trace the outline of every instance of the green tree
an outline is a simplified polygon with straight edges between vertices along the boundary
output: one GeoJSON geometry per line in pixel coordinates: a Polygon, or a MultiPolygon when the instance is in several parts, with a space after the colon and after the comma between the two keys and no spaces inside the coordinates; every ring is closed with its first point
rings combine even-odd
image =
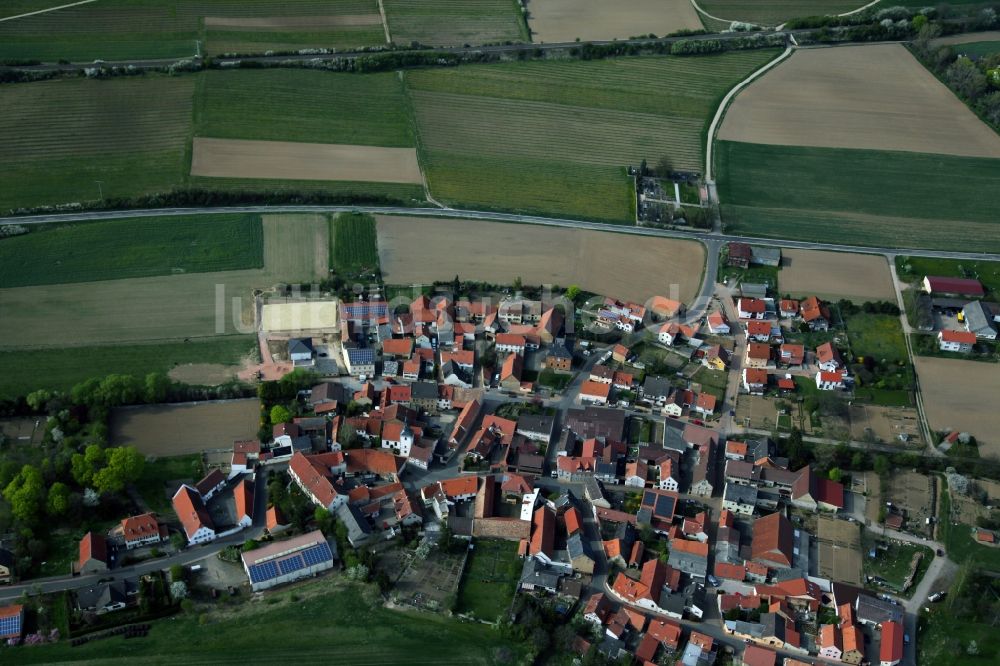
{"type": "Polygon", "coordinates": [[[65,483],[59,482],[55,482],[49,488],[46,505],[47,513],[51,516],[56,518],[65,515],[69,508],[69,503],[70,489],[65,483]]]}
{"type": "Polygon", "coordinates": [[[29,407],[34,411],[43,411],[46,406],[53,396],[51,392],[43,389],[28,394],[25,399],[29,407]]]}
{"type": "Polygon", "coordinates": [[[565,294],[566,298],[570,300],[575,302],[576,298],[580,295],[580,287],[574,284],[567,287],[565,294]]]}
{"type": "Polygon", "coordinates": [[[46,496],[45,485],[40,471],[31,465],[26,464],[4,489],[3,496],[10,505],[12,513],[16,518],[25,522],[29,522],[36,518],[43,506],[46,496]]]}
{"type": "Polygon", "coordinates": [[[842,479],[842,472],[839,467],[835,467],[829,470],[828,475],[829,480],[839,483],[842,479]]]}
{"type": "Polygon", "coordinates": [[[137,480],[141,474],[145,463],[144,457],[133,447],[116,447],[109,451],[107,465],[94,475],[94,486],[98,491],[115,493],[123,491],[125,486],[137,480]]]}
{"type": "Polygon", "coordinates": [[[159,403],[165,401],[169,394],[172,383],[169,377],[161,373],[154,372],[146,375],[144,384],[145,388],[144,397],[146,402],[151,403],[159,403]]]}
{"type": "Polygon", "coordinates": [[[272,425],[276,425],[285,423],[291,421],[291,413],[289,409],[283,405],[278,404],[272,407],[270,414],[270,418],[272,425]]]}
{"type": "Polygon", "coordinates": [[[874,460],[874,470],[879,476],[883,476],[889,472],[890,466],[889,459],[883,455],[877,455],[874,460]]]}

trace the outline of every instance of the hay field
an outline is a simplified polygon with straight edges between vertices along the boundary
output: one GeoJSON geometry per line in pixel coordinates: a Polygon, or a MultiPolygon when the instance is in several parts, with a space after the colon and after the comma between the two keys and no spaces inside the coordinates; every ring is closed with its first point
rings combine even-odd
{"type": "Polygon", "coordinates": [[[414,41],[429,46],[446,46],[477,45],[507,41],[518,42],[530,42],[517,0],[383,0],[391,40],[396,44],[408,46],[414,41]]]}
{"type": "MultiPolygon", "coordinates": [[[[89,61],[95,59],[118,60],[140,58],[180,58],[196,54],[196,40],[203,41],[203,49],[215,54],[231,50],[259,52],[269,49],[295,49],[312,46],[341,48],[385,44],[384,32],[381,25],[339,26],[324,25],[327,21],[315,21],[306,27],[284,26],[280,22],[306,17],[328,18],[337,16],[378,15],[376,0],[297,0],[291,3],[275,0],[101,0],[95,2],[0,24],[0,58],[37,58],[47,61],[65,58],[77,61],[89,61]],[[277,25],[251,29],[232,26],[207,26],[202,23],[206,17],[223,20],[259,18],[274,19],[277,25]]],[[[48,7],[63,3],[53,2],[48,7]]]]}
{"type": "Polygon", "coordinates": [[[1000,239],[994,202],[981,194],[993,190],[1000,181],[1000,160],[922,153],[784,146],[719,141],[716,166],[723,220],[729,233],[896,248],[930,248],[962,251],[973,245],[985,252],[1000,252],[1000,239]],[[933,199],[914,195],[919,192],[934,192],[933,199]]]}
{"type": "Polygon", "coordinates": [[[461,278],[506,284],[519,275],[525,284],[579,285],[585,291],[642,302],[654,295],[663,295],[689,302],[698,290],[705,259],[704,247],[692,241],[637,237],[619,234],[478,221],[377,216],[379,252],[385,282],[395,284],[429,283],[434,280],[451,280],[457,273],[461,278]],[[422,261],[412,261],[413,255],[422,257],[422,261]]]}
{"type": "Polygon", "coordinates": [[[1000,395],[1000,372],[995,364],[982,362],[915,356],[914,361],[922,392],[925,411],[931,427],[936,430],[953,429],[969,432],[977,438],[981,456],[1000,457],[1000,412],[996,398],[1000,395]]]}
{"type": "Polygon", "coordinates": [[[835,15],[851,11],[867,4],[864,0],[698,0],[699,7],[710,14],[726,21],[738,21],[754,23],[767,26],[774,26],[793,18],[822,15],[835,15]]]}
{"type": "Polygon", "coordinates": [[[110,427],[110,442],[116,446],[132,445],[147,456],[163,457],[201,452],[206,449],[231,448],[234,441],[256,439],[260,410],[259,401],[255,399],[218,402],[117,408],[112,411],[110,427]]]}
{"type": "Polygon", "coordinates": [[[827,300],[837,300],[844,298],[857,302],[884,300],[894,301],[895,296],[887,261],[882,256],[806,250],[784,249],[782,253],[782,269],[778,274],[778,288],[781,293],[796,296],[815,295],[827,300]]]}
{"type": "Polygon", "coordinates": [[[328,224],[323,216],[263,215],[264,245],[264,269],[138,278],[88,283],[33,286],[0,290],[0,339],[6,349],[42,347],[60,347],[201,338],[252,331],[251,288],[266,288],[278,283],[308,282],[327,275],[327,258],[324,251],[317,251],[316,246],[329,247],[328,224]],[[241,331],[233,321],[242,316],[246,319],[241,331]]]}
{"type": "Polygon", "coordinates": [[[333,144],[225,139],[194,137],[193,142],[191,172],[193,176],[212,177],[376,182],[420,184],[422,180],[415,149],[333,144]]]}
{"type": "Polygon", "coordinates": [[[669,156],[677,169],[701,170],[703,146],[702,133],[723,92],[776,54],[770,50],[697,57],[620,58],[596,61],[522,62],[415,71],[406,74],[417,122],[422,160],[433,195],[440,200],[461,205],[567,215],[612,221],[632,221],[632,182],[625,174],[625,166],[645,159],[654,164],[663,156],[669,156]]]}
{"type": "Polygon", "coordinates": [[[150,76],[101,80],[72,79],[0,86],[0,172],[7,187],[0,187],[0,210],[13,207],[97,200],[102,191],[105,197],[125,197],[165,190],[182,181],[186,170],[185,145],[190,132],[195,77],[150,76]]]}
{"type": "Polygon", "coordinates": [[[766,144],[903,151],[975,157],[1000,157],[1000,137],[913,57],[901,44],[801,49],[741,92],[729,108],[718,135],[719,139],[766,144]]]}
{"type": "Polygon", "coordinates": [[[529,12],[529,24],[534,42],[551,43],[600,40],[623,39],[652,33],[661,36],[681,30],[700,30],[704,26],[689,0],[620,0],[614,3],[603,0],[530,0],[527,4],[529,12]]]}

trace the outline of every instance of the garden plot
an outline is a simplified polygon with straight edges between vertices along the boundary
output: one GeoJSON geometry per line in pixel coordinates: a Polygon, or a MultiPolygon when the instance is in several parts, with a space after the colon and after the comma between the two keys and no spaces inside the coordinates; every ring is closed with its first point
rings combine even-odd
{"type": "Polygon", "coordinates": [[[996,396],[1000,395],[1000,372],[995,364],[983,362],[916,356],[914,362],[922,393],[925,412],[933,430],[953,429],[969,433],[977,438],[981,456],[1000,456],[1000,411],[996,407],[996,396]]]}
{"type": "Polygon", "coordinates": [[[926,534],[930,531],[926,525],[926,518],[933,516],[934,486],[934,478],[929,476],[910,471],[896,470],[890,477],[888,490],[882,499],[886,502],[892,502],[894,507],[904,510],[906,518],[904,530],[918,534],[926,534]]]}
{"type": "Polygon", "coordinates": [[[422,180],[415,149],[349,145],[202,138],[197,136],[193,141],[191,175],[207,177],[342,181],[421,184],[422,180]]]}
{"type": "Polygon", "coordinates": [[[704,27],[689,0],[619,0],[615,3],[604,0],[531,0],[527,4],[532,41],[551,43],[581,41],[622,39],[651,33],[661,36],[681,30],[699,30],[704,27]]]}
{"type": "Polygon", "coordinates": [[[782,269],[778,274],[778,289],[780,293],[795,296],[815,295],[822,299],[835,301],[843,298],[857,302],[885,300],[893,301],[895,296],[888,265],[883,256],[806,250],[784,249],[782,255],[782,269]]]}
{"type": "Polygon", "coordinates": [[[992,512],[985,507],[1000,505],[1000,482],[984,479],[970,480],[970,485],[974,483],[980,486],[986,493],[988,499],[986,506],[973,498],[971,494],[963,495],[954,491],[949,494],[952,504],[952,511],[958,513],[958,521],[967,525],[976,525],[978,517],[988,517],[992,512]]]}
{"type": "Polygon", "coordinates": [[[621,234],[464,220],[378,216],[377,221],[380,263],[385,281],[394,284],[430,283],[436,280],[451,280],[457,275],[465,279],[508,285],[517,276],[527,285],[577,285],[584,291],[642,302],[655,295],[663,295],[687,302],[697,294],[705,256],[702,246],[691,241],[654,238],[639,238],[621,234]]]}
{"type": "Polygon", "coordinates": [[[871,149],[931,153],[971,157],[1000,157],[1000,137],[915,59],[901,44],[801,49],[740,93],[727,112],[719,133],[719,139],[754,143],[835,148],[871,149]]]}
{"type": "Polygon", "coordinates": [[[918,415],[916,409],[867,405],[854,403],[849,406],[850,429],[851,439],[855,441],[868,441],[872,438],[879,442],[901,444],[900,436],[905,435],[909,443],[922,443],[923,439],[920,430],[918,415]]]}

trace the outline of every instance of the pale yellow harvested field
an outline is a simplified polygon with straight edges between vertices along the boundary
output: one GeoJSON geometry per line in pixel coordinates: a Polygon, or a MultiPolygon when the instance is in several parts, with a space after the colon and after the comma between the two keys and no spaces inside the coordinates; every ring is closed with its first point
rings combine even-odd
{"type": "Polygon", "coordinates": [[[692,241],[637,237],[620,234],[479,221],[377,216],[379,255],[386,283],[399,284],[428,283],[435,280],[451,280],[456,274],[464,279],[507,284],[519,276],[524,284],[579,285],[584,291],[641,302],[657,294],[689,302],[698,291],[705,260],[704,246],[692,241]]]}
{"type": "Polygon", "coordinates": [[[963,44],[990,41],[1000,41],[1000,31],[987,31],[981,32],[964,33],[943,37],[933,40],[932,44],[935,46],[963,44]]]}
{"type": "Polygon", "coordinates": [[[165,276],[75,284],[47,285],[0,290],[0,339],[4,348],[89,345],[107,343],[182,339],[253,331],[251,289],[268,288],[279,283],[308,283],[326,274],[328,269],[324,253],[318,253],[313,245],[329,246],[326,219],[318,215],[274,215],[263,217],[265,269],[165,276]],[[244,330],[235,327],[241,316],[245,317],[244,330]]]}
{"type": "Polygon", "coordinates": [[[309,16],[283,17],[208,17],[204,19],[205,27],[225,28],[266,29],[302,29],[321,30],[328,27],[346,27],[376,25],[381,25],[381,18],[379,14],[362,14],[358,15],[309,16]]]}
{"type": "Polygon", "coordinates": [[[683,29],[698,30],[704,27],[689,0],[531,0],[527,5],[529,13],[528,24],[532,34],[532,41],[550,43],[594,40],[621,39],[652,33],[661,36],[683,29]]]}
{"type": "Polygon", "coordinates": [[[301,180],[344,181],[421,184],[422,180],[415,148],[398,148],[352,145],[222,139],[196,137],[193,141],[191,172],[193,176],[301,180]]]}
{"type": "Polygon", "coordinates": [[[900,44],[801,49],[741,92],[728,110],[718,135],[720,139],[764,144],[907,151],[979,157],[1000,157],[1000,137],[981,121],[900,44]]]}
{"type": "Polygon", "coordinates": [[[233,441],[255,439],[257,435],[260,408],[258,399],[249,399],[222,402],[173,405],[158,405],[113,409],[111,420],[111,443],[121,446],[128,445],[135,446],[141,453],[151,456],[168,456],[199,452],[208,449],[232,448],[233,441]]]}
{"type": "Polygon", "coordinates": [[[894,301],[895,297],[887,260],[881,256],[807,250],[784,249],[782,253],[782,268],[777,275],[780,294],[790,294],[794,296],[815,295],[826,300],[838,300],[843,298],[857,302],[884,300],[894,301]]]}
{"type": "Polygon", "coordinates": [[[980,455],[1000,456],[1000,370],[996,364],[982,362],[915,356],[914,361],[921,388],[925,411],[932,430],[952,429],[971,433],[979,442],[980,455]]]}
{"type": "Polygon", "coordinates": [[[191,364],[177,365],[168,372],[170,379],[187,384],[212,386],[222,384],[234,378],[240,366],[229,366],[221,364],[191,364]]]}

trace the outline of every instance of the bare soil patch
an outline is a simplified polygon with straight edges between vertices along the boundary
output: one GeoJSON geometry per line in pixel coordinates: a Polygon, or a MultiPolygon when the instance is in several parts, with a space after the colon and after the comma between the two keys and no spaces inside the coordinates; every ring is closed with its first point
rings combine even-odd
{"type": "Polygon", "coordinates": [[[172,380],[188,384],[212,386],[222,384],[232,379],[238,369],[237,367],[218,364],[199,363],[201,364],[188,364],[177,366],[170,370],[168,374],[172,380]]]}
{"type": "Polygon", "coordinates": [[[971,433],[979,443],[979,451],[982,456],[1000,457],[1000,412],[997,408],[997,398],[1000,394],[1000,370],[994,363],[916,356],[914,362],[922,392],[925,411],[931,427],[936,430],[953,429],[971,433]]]}
{"type": "Polygon", "coordinates": [[[697,30],[702,29],[703,25],[689,0],[619,0],[612,2],[605,0],[531,0],[527,5],[529,13],[528,22],[533,42],[572,42],[578,38],[583,41],[591,40],[620,39],[652,33],[662,35],[684,29],[697,30]]]}
{"type": "Polygon", "coordinates": [[[111,420],[111,440],[114,445],[131,445],[147,456],[170,456],[200,452],[207,449],[231,448],[234,441],[252,439],[257,436],[259,413],[259,401],[254,399],[221,402],[142,406],[114,409],[111,420]]]}
{"type": "Polygon", "coordinates": [[[892,502],[895,507],[904,509],[906,518],[904,530],[918,534],[927,534],[926,519],[932,515],[933,477],[910,471],[901,471],[897,470],[891,477],[887,495],[883,499],[887,502],[892,502]]]}
{"type": "Polygon", "coordinates": [[[386,282],[394,284],[427,283],[436,280],[451,280],[456,274],[465,279],[507,284],[519,276],[524,284],[579,285],[584,291],[642,302],[657,294],[688,302],[697,294],[705,259],[704,247],[692,241],[641,237],[593,231],[465,220],[377,216],[380,263],[386,282]]]}
{"type": "Polygon", "coordinates": [[[719,133],[719,139],[756,143],[837,148],[874,149],[946,154],[979,157],[1000,157],[1000,137],[981,121],[900,44],[801,49],[740,93],[729,109],[719,133]]]}
{"type": "Polygon", "coordinates": [[[875,441],[903,445],[900,435],[907,435],[907,442],[918,443],[923,441],[920,431],[917,409],[857,404],[852,404],[849,409],[851,439],[855,441],[875,441]]]}
{"type": "Polygon", "coordinates": [[[354,15],[275,17],[208,17],[204,19],[206,27],[224,28],[267,29],[299,29],[320,30],[327,27],[346,27],[376,25],[381,25],[381,18],[379,14],[361,14],[354,15]]]}
{"type": "Polygon", "coordinates": [[[1000,41],[1000,31],[988,31],[984,32],[980,32],[964,33],[943,37],[933,40],[933,46],[964,44],[989,41],[1000,41]]]}
{"type": "Polygon", "coordinates": [[[782,269],[778,274],[779,290],[782,294],[803,295],[816,295],[822,299],[837,300],[844,298],[857,302],[891,300],[895,297],[887,260],[882,256],[819,251],[786,249],[782,253],[782,269]]]}
{"type": "Polygon", "coordinates": [[[41,444],[45,430],[45,419],[25,418],[10,419],[0,420],[0,440],[5,438],[8,444],[21,445],[37,445],[41,444]]]}
{"type": "Polygon", "coordinates": [[[823,577],[834,581],[857,585],[861,584],[862,563],[860,531],[857,524],[824,516],[818,516],[818,562],[819,574],[823,577]]]}
{"type": "Polygon", "coordinates": [[[193,141],[191,174],[196,176],[242,178],[262,178],[292,180],[317,180],[420,184],[422,180],[415,149],[353,145],[223,139],[196,137],[193,141]]]}

